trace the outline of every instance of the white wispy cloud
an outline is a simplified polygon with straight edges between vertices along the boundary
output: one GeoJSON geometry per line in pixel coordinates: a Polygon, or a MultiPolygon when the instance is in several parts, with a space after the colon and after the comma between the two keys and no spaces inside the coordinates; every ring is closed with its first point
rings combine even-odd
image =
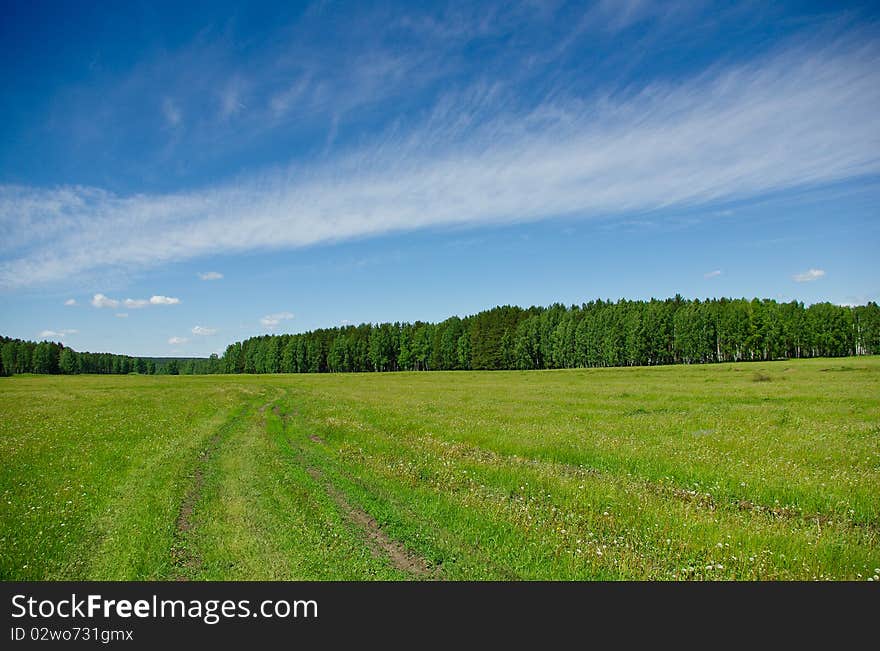
{"type": "Polygon", "coordinates": [[[40,332],[39,337],[41,339],[63,339],[65,336],[70,335],[77,334],[79,330],[73,329],[51,330],[47,329],[40,332]]]}
{"type": "Polygon", "coordinates": [[[168,344],[174,345],[178,345],[186,343],[189,341],[189,338],[174,336],[168,339],[168,344]]]}
{"type": "Polygon", "coordinates": [[[264,316],[260,320],[261,324],[266,327],[272,328],[278,325],[283,321],[293,319],[294,315],[289,312],[280,312],[264,316]]]}
{"type": "Polygon", "coordinates": [[[212,328],[195,325],[191,330],[192,334],[199,336],[208,336],[216,334],[217,330],[216,328],[212,328]]]}
{"type": "Polygon", "coordinates": [[[714,270],[704,274],[704,279],[709,279],[717,277],[723,274],[721,270],[714,270]]]}
{"type": "Polygon", "coordinates": [[[117,318],[128,318],[128,313],[117,313],[113,315],[117,318]]]}
{"type": "Polygon", "coordinates": [[[794,281],[799,283],[815,281],[825,276],[826,272],[821,269],[811,268],[806,271],[794,274],[792,278],[794,281]]]}
{"type": "Polygon", "coordinates": [[[228,119],[233,117],[246,108],[242,98],[244,91],[244,83],[240,77],[234,77],[225,86],[219,94],[220,112],[221,119],[228,119]]]}
{"type": "Polygon", "coordinates": [[[269,104],[273,117],[279,118],[289,111],[291,107],[307,96],[311,84],[311,80],[307,75],[298,79],[285,89],[277,93],[270,99],[269,104]]]}
{"type": "Polygon", "coordinates": [[[664,5],[675,5],[673,2],[663,3],[651,2],[647,0],[599,0],[585,16],[586,22],[595,26],[599,25],[607,31],[616,32],[626,28],[656,13],[664,12],[664,5]]]}
{"type": "Polygon", "coordinates": [[[200,272],[197,274],[200,279],[204,281],[209,281],[222,279],[224,277],[222,273],[214,271],[207,272],[200,272]]]}
{"type": "Polygon", "coordinates": [[[169,126],[174,127],[178,126],[182,120],[182,112],[177,103],[170,98],[164,98],[161,105],[162,115],[169,126]]]}
{"type": "Polygon", "coordinates": [[[149,305],[151,303],[146,299],[132,299],[128,298],[123,301],[123,305],[127,308],[134,309],[138,309],[143,308],[149,305]]]}
{"type": "Polygon", "coordinates": [[[75,306],[77,305],[77,301],[75,299],[71,298],[72,299],[67,299],[64,303],[65,306],[75,306]]]}
{"type": "Polygon", "coordinates": [[[16,247],[0,245],[0,287],[13,288],[60,280],[96,270],[142,268],[209,254],[296,247],[423,228],[524,222],[563,216],[620,215],[754,197],[785,189],[826,184],[880,171],[880,43],[855,37],[818,48],[815,43],[790,46],[762,59],[731,67],[714,67],[693,78],[584,99],[555,94],[553,99],[524,109],[499,87],[483,93],[453,95],[422,123],[403,132],[395,130],[310,167],[276,169],[213,187],[182,193],[121,196],[96,188],[66,187],[47,190],[18,186],[0,186],[0,233],[16,233],[16,247]]]}

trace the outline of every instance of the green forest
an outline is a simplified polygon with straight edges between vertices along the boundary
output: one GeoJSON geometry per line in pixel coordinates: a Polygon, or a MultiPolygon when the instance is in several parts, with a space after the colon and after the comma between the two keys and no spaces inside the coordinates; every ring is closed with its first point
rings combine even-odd
{"type": "Polygon", "coordinates": [[[452,317],[440,323],[383,323],[320,329],[298,334],[262,335],[229,345],[221,358],[213,354],[209,359],[140,358],[104,353],[79,353],[56,342],[36,343],[0,337],[0,373],[133,373],[156,374],[353,372],[382,371],[540,369],[709,363],[880,354],[880,307],[874,302],[855,307],[818,303],[806,307],[800,302],[781,303],[768,299],[730,299],[690,300],[677,296],[667,300],[633,301],[595,301],[577,306],[530,307],[500,306],[464,318],[452,317]]]}
{"type": "Polygon", "coordinates": [[[160,374],[202,374],[223,372],[223,365],[215,354],[208,358],[169,358],[135,357],[120,354],[79,352],[60,343],[47,341],[34,342],[0,336],[0,376],[29,373],[44,374],[125,374],[134,373],[147,375],[160,374]]]}

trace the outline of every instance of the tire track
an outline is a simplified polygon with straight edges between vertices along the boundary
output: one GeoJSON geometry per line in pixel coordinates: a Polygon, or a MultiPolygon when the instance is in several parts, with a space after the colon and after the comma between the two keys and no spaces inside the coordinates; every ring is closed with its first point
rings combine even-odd
{"type": "MultiPolygon", "coordinates": [[[[480,560],[484,566],[492,569],[505,580],[512,581],[518,581],[523,579],[518,574],[506,566],[500,564],[473,544],[465,540],[446,529],[440,529],[445,540],[461,550],[466,550],[469,555],[480,560]]],[[[326,487],[333,485],[328,481],[324,481],[322,473],[312,465],[306,465],[304,448],[297,442],[288,436],[286,440],[288,450],[300,464],[306,466],[306,470],[311,477],[326,487]]],[[[420,522],[419,514],[413,509],[393,496],[386,493],[381,496],[395,509],[411,519],[420,522]]],[[[335,471],[367,492],[375,494],[373,489],[365,481],[340,467],[336,467],[335,471]]],[[[434,580],[446,580],[441,576],[442,564],[432,566],[436,568],[434,580]]],[[[327,443],[315,435],[309,435],[309,439],[323,445],[327,443]]]]}
{"type": "MultiPolygon", "coordinates": [[[[366,544],[374,555],[380,558],[386,558],[394,568],[421,580],[439,580],[441,568],[431,564],[427,559],[411,551],[402,543],[388,536],[377,520],[364,510],[350,503],[343,491],[339,490],[319,469],[305,462],[303,450],[294,444],[287,434],[288,422],[293,414],[283,413],[276,403],[272,408],[272,413],[281,420],[283,438],[296,460],[305,466],[305,470],[319,485],[323,486],[326,492],[334,502],[344,518],[356,527],[361,533],[366,544]]],[[[325,441],[316,435],[310,435],[310,441],[323,445],[325,441]]]]}
{"type": "MultiPolygon", "coordinates": [[[[175,524],[174,540],[171,551],[172,565],[175,571],[173,579],[177,581],[188,581],[190,576],[198,571],[202,566],[202,560],[187,542],[188,534],[195,528],[194,515],[197,504],[201,501],[207,467],[226,434],[236,426],[246,414],[246,408],[241,408],[222,424],[210,438],[198,456],[190,484],[181,502],[175,524]]],[[[271,403],[269,403],[258,410],[261,415],[271,403]]]]}
{"type": "Polygon", "coordinates": [[[320,470],[309,466],[306,471],[317,482],[323,485],[346,519],[357,527],[362,533],[368,546],[375,556],[388,558],[393,567],[417,578],[436,580],[440,578],[440,568],[432,565],[423,557],[409,550],[400,542],[391,538],[384,532],[376,519],[363,510],[351,504],[343,493],[324,477],[320,470]]]}

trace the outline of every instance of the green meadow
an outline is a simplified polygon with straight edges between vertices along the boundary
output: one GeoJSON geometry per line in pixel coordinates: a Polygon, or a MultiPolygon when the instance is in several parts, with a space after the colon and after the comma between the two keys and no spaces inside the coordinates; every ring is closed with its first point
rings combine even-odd
{"type": "Polygon", "coordinates": [[[873,579],[880,571],[880,357],[863,357],[713,365],[542,371],[200,376],[16,376],[0,380],[0,578],[8,580],[112,579],[278,580],[590,580],[873,579]]]}

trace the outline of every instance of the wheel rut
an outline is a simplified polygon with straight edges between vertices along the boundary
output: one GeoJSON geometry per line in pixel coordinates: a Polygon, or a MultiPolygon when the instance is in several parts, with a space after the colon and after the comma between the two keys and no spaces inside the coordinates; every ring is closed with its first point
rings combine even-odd
{"type": "MultiPolygon", "coordinates": [[[[202,559],[187,540],[195,525],[194,514],[203,492],[206,473],[211,460],[227,434],[231,430],[246,416],[247,410],[243,408],[233,414],[216,429],[198,455],[189,485],[180,503],[175,523],[174,540],[171,551],[173,571],[173,579],[177,581],[186,581],[202,567],[202,559]]],[[[266,405],[258,411],[261,413],[270,405],[266,405]]]]}
{"type": "MultiPolygon", "coordinates": [[[[425,558],[411,551],[402,543],[390,537],[381,527],[378,521],[367,512],[351,503],[343,492],[339,489],[315,466],[306,464],[302,450],[290,437],[285,435],[284,440],[296,459],[305,466],[306,471],[326,492],[336,505],[343,517],[358,530],[367,546],[375,556],[387,559],[394,568],[406,573],[414,578],[424,580],[441,580],[440,567],[432,564],[425,558]]],[[[277,404],[272,404],[271,412],[282,421],[282,430],[286,433],[290,418],[295,414],[282,412],[277,404]]],[[[326,441],[315,433],[308,437],[314,443],[325,445],[326,441]]]]}
{"type": "Polygon", "coordinates": [[[365,511],[351,504],[343,493],[329,482],[317,468],[310,467],[306,470],[312,478],[323,485],[345,518],[360,530],[368,546],[375,556],[387,558],[393,567],[420,579],[440,579],[440,568],[432,565],[423,557],[410,551],[400,542],[389,537],[382,529],[377,520],[365,511]]]}

